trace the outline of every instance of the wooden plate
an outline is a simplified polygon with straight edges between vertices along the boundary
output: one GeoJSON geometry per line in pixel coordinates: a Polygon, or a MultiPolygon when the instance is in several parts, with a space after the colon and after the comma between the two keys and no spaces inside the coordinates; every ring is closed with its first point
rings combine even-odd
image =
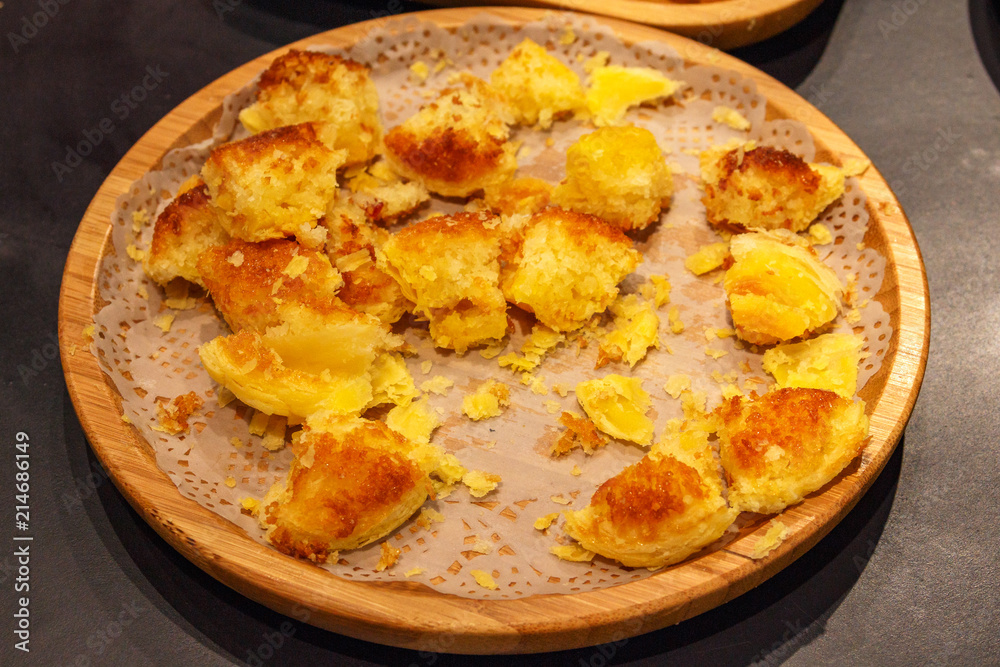
{"type": "MultiPolygon", "coordinates": [[[[572,10],[619,18],[664,28],[718,49],[731,49],[761,41],[783,32],[802,20],[821,4],[822,0],[492,0],[490,4],[544,7],[572,10]]],[[[465,4],[454,0],[428,0],[431,4],[449,6],[465,4]]]]}
{"type": "MultiPolygon", "coordinates": [[[[754,560],[747,555],[765,527],[754,527],[727,547],[638,581],[601,590],[567,595],[540,595],[514,600],[480,601],[442,594],[413,581],[388,584],[351,582],[260,545],[239,529],[183,495],[157,466],[150,447],[121,419],[120,396],[98,365],[82,333],[99,307],[96,280],[102,256],[110,250],[110,217],[117,197],[148,171],[157,168],[166,151],[209,137],[225,96],[250,82],[283,48],[241,66],[198,92],[157,123],[125,156],[103,184],[85,213],[67,259],[60,298],[59,332],[65,376],[78,416],[98,458],[128,501],[166,541],[213,577],[252,599],[309,623],[362,639],[414,649],[466,653],[512,653],[565,649],[607,642],[665,627],[717,606],[760,584],[812,547],[855,505],[889,458],[913,406],[925,366],[929,335],[928,293],[922,262],[911,229],[890,189],[873,166],[859,180],[868,197],[870,223],[866,243],[887,257],[887,273],[878,298],[891,316],[893,336],[881,370],[861,392],[871,410],[871,441],[865,452],[869,465],[856,467],[783,515],[793,531],[766,559],[754,560]]],[[[753,78],[768,101],[768,118],[795,116],[811,128],[820,155],[861,158],[862,151],[827,118],[777,81],[724,54],[654,28],[609,19],[604,21],[625,41],[663,40],[694,62],[711,62],[753,78]]],[[[299,48],[325,44],[346,48],[374,27],[370,22],[333,30],[293,44],[299,48]]],[[[446,27],[461,25],[481,9],[444,9],[418,15],[446,27]]],[[[511,24],[541,19],[545,11],[513,8],[489,10],[511,24]]]]}

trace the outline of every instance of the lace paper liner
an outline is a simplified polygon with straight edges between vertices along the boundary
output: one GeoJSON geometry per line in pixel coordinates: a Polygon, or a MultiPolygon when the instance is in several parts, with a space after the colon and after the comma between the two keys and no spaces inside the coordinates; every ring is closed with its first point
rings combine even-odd
{"type": "MultiPolygon", "coordinates": [[[[666,394],[662,386],[671,374],[690,374],[694,390],[707,392],[709,407],[720,401],[721,390],[712,373],[737,373],[740,388],[764,390],[771,379],[761,370],[761,355],[734,346],[734,338],[706,340],[705,327],[729,328],[722,285],[712,274],[697,278],[683,268],[683,259],[701,245],[720,240],[706,223],[697,177],[698,159],[689,153],[739,136],[782,147],[812,161],[816,151],[806,126],[795,121],[764,119],[766,102],[751,79],[715,66],[685,66],[677,51],[657,41],[627,45],[593,18],[554,13],[519,29],[485,14],[452,31],[409,17],[387,21],[341,54],[371,65],[387,129],[407,119],[454,72],[465,69],[485,78],[525,36],[546,45],[583,77],[582,60],[601,50],[611,53],[611,63],[652,67],[691,85],[683,103],[629,111],[628,120],[652,130],[676,170],[674,202],[659,224],[637,244],[646,258],[622,291],[633,291],[650,274],[667,274],[673,284],[671,299],[686,327],[680,336],[670,333],[665,309],[661,311],[661,340],[673,351],[655,350],[631,372],[623,363],[593,371],[596,344],[582,352],[560,347],[535,372],[548,388],[557,383],[571,389],[578,381],[611,373],[640,376],[652,398],[657,437],[668,419],[681,417],[679,402],[666,394]],[[720,103],[740,110],[753,125],[747,133],[711,121],[712,110],[720,103]],[[447,65],[421,85],[412,83],[408,66],[421,59],[433,67],[442,51],[447,65]],[[706,348],[727,352],[717,360],[706,355],[706,348]],[[559,38],[572,34],[577,38],[568,44],[559,38]],[[739,370],[744,360],[752,371],[739,370]]],[[[645,454],[640,448],[615,441],[588,458],[580,450],[555,461],[546,454],[561,429],[556,420],[562,409],[582,412],[572,395],[535,395],[510,371],[472,351],[463,357],[434,349],[420,325],[407,329],[406,337],[420,352],[407,362],[417,384],[442,373],[456,382],[448,396],[430,395],[431,404],[445,415],[432,441],[455,453],[468,468],[499,472],[504,480],[497,490],[479,501],[460,487],[450,496],[424,505],[444,513],[445,521],[422,529],[411,519],[385,539],[404,551],[398,563],[385,572],[374,572],[380,544],[341,554],[339,562],[323,566],[339,576],[352,580],[419,581],[443,593],[490,600],[593,590],[651,576],[646,569],[631,570],[598,556],[591,564],[561,561],[548,548],[566,539],[555,525],[546,535],[531,526],[537,516],[584,507],[598,484],[645,454]],[[492,376],[511,387],[511,406],[501,417],[474,423],[461,414],[461,396],[492,376]],[[479,588],[469,573],[473,568],[491,573],[500,590],[479,588]],[[472,549],[478,543],[492,545],[488,555],[472,549]],[[419,367],[425,359],[434,363],[426,376],[419,367]],[[415,567],[422,571],[407,579],[403,574],[415,567]]],[[[196,347],[227,331],[207,297],[195,309],[172,311],[164,306],[162,290],[144,276],[140,263],[130,259],[125,247],[148,248],[153,221],[181,182],[198,171],[214,144],[244,135],[236,113],[253,99],[253,82],[224,100],[223,113],[211,139],[167,154],[161,170],[148,173],[120,197],[112,221],[114,250],[103,260],[99,294],[108,303],[96,316],[95,354],[122,396],[124,413],[155,451],[157,462],[184,495],[243,528],[252,539],[264,542],[255,520],[239,512],[244,497],[258,498],[288,470],[291,451],[269,452],[247,434],[251,410],[236,401],[221,409],[215,401],[213,383],[201,367],[196,347]],[[156,431],[156,400],[193,391],[207,399],[189,434],[172,437],[156,431]],[[167,334],[152,322],[166,312],[177,316],[167,334]],[[144,211],[150,220],[135,233],[132,216],[144,211]]],[[[816,248],[843,280],[856,273],[868,357],[860,371],[859,388],[878,371],[891,338],[890,319],[877,301],[864,301],[878,293],[887,260],[872,249],[860,250],[868,222],[864,195],[854,178],[847,179],[847,194],[823,216],[838,244],[816,248]]],[[[549,134],[518,128],[520,175],[534,175],[555,182],[562,178],[566,147],[589,129],[576,122],[561,122],[549,134]]],[[[530,328],[522,317],[506,351],[518,350],[530,328]]],[[[837,331],[851,330],[841,317],[837,331]]],[[[449,208],[436,200],[431,210],[449,208]]]]}

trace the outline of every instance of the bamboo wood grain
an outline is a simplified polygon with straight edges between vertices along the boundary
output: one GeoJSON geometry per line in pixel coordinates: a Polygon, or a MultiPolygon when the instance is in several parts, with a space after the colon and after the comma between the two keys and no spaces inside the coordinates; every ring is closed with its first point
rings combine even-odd
{"type": "MultiPolygon", "coordinates": [[[[717,0],[680,2],[667,0],[494,0],[490,4],[517,6],[543,7],[584,12],[633,21],[666,29],[720,49],[730,49],[758,42],[783,32],[799,22],[821,4],[822,0],[717,0]]],[[[428,0],[431,4],[446,6],[465,4],[455,0],[428,0]]]]}
{"type": "MultiPolygon", "coordinates": [[[[156,464],[151,449],[132,427],[121,421],[120,396],[100,369],[82,333],[97,310],[97,275],[102,256],[110,250],[110,217],[117,197],[148,170],[156,168],[167,150],[208,137],[225,95],[245,85],[284,48],[239,67],[185,101],[147,132],[112,171],[86,211],[67,258],[60,298],[59,331],[63,366],[70,395],[93,450],[124,496],[153,528],[178,551],[222,583],[267,606],[320,627],[369,641],[422,650],[464,653],[520,653],[572,648],[621,639],[675,624],[732,599],[765,581],[813,546],[856,504],[890,457],[913,406],[924,371],[929,337],[928,293],[923,265],[912,231],[887,183],[873,166],[859,179],[869,200],[870,226],[866,242],[888,257],[887,275],[878,298],[891,315],[894,335],[880,374],[861,392],[869,405],[872,437],[862,460],[816,494],[781,515],[792,531],[786,540],[765,559],[753,560],[748,555],[764,527],[755,524],[726,548],[688,561],[646,579],[601,590],[567,595],[541,595],[513,600],[480,601],[445,595],[417,582],[382,583],[349,581],[255,543],[240,529],[182,495],[156,464]]],[[[769,101],[769,117],[795,117],[810,126],[822,156],[863,157],[862,151],[827,118],[777,81],[743,63],[700,44],[653,28],[602,18],[625,41],[661,40],[675,46],[689,61],[714,63],[753,78],[769,101]]],[[[324,44],[345,47],[366,35],[378,21],[341,28],[296,42],[298,48],[324,44]]],[[[461,25],[482,9],[445,9],[422,13],[421,18],[449,27],[461,25]]],[[[536,20],[546,13],[540,9],[502,8],[489,11],[512,24],[536,20]]]]}

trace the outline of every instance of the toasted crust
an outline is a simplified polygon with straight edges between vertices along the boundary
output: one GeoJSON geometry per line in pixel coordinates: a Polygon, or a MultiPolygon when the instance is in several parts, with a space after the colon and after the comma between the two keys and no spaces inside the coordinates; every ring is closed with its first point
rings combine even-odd
{"type": "Polygon", "coordinates": [[[658,445],[658,449],[602,484],[594,494],[588,506],[580,511],[566,513],[565,531],[587,549],[616,560],[629,567],[658,567],[678,562],[718,539],[735,519],[737,512],[729,508],[722,496],[721,479],[712,457],[705,433],[691,433],[681,435],[681,442],[670,446],[658,445]]]}
{"type": "Polygon", "coordinates": [[[553,200],[563,208],[597,216],[625,230],[645,228],[659,218],[662,209],[668,206],[673,192],[672,176],[654,136],[649,130],[630,126],[602,128],[582,137],[568,148],[566,158],[566,179],[553,191],[553,200]]]}
{"type": "Polygon", "coordinates": [[[844,175],[838,168],[810,164],[788,151],[762,146],[754,148],[738,147],[731,150],[716,148],[704,152],[701,157],[701,168],[705,191],[704,199],[708,221],[717,226],[728,226],[744,229],[787,229],[801,232],[828,206],[844,193],[844,175]]]}
{"type": "Polygon", "coordinates": [[[233,330],[251,329],[260,331],[280,323],[279,305],[283,303],[296,303],[321,313],[336,312],[345,307],[336,294],[344,283],[339,273],[324,254],[304,248],[292,240],[278,239],[255,243],[235,239],[225,245],[212,247],[203,253],[198,261],[198,270],[218,309],[233,330]],[[303,272],[296,274],[296,264],[300,265],[305,259],[303,272]]]}
{"type": "Polygon", "coordinates": [[[202,169],[202,175],[208,187],[213,203],[226,214],[220,220],[229,235],[249,241],[260,241],[299,234],[310,231],[325,213],[329,204],[336,196],[337,184],[336,171],[344,162],[346,151],[332,151],[318,139],[313,124],[305,123],[267,131],[242,140],[222,145],[213,150],[202,169]]]}
{"type": "Polygon", "coordinates": [[[294,49],[274,60],[259,80],[256,103],[240,112],[240,119],[248,130],[255,133],[288,125],[313,122],[320,136],[329,147],[347,150],[346,163],[351,164],[365,162],[376,154],[383,132],[378,113],[378,95],[368,68],[356,61],[313,51],[299,51],[294,49]]]}
{"type": "Polygon", "coordinates": [[[415,304],[414,311],[429,319],[431,335],[436,345],[462,353],[470,347],[503,338],[507,328],[506,303],[499,287],[500,234],[497,228],[500,219],[486,213],[460,213],[450,216],[436,216],[402,229],[384,243],[380,266],[398,282],[405,296],[415,304]]]}
{"type": "Polygon", "coordinates": [[[721,459],[729,485],[729,502],[737,510],[767,513],[778,512],[825,485],[844,469],[859,453],[867,437],[868,425],[863,402],[853,403],[831,391],[818,389],[788,388],[775,390],[760,397],[731,397],[716,409],[721,459]]]}
{"type": "Polygon", "coordinates": [[[494,185],[508,179],[516,168],[515,147],[510,141],[505,107],[496,92],[483,82],[470,77],[464,81],[464,88],[446,88],[437,100],[425,106],[414,116],[388,132],[385,138],[386,157],[394,170],[408,178],[422,182],[429,191],[445,196],[467,196],[487,186],[494,185]]]}
{"type": "Polygon", "coordinates": [[[508,301],[534,313],[539,321],[558,331],[568,331],[578,328],[596,313],[603,312],[618,294],[617,285],[641,262],[641,257],[621,230],[596,217],[555,208],[550,208],[532,217],[523,233],[522,240],[508,257],[509,265],[503,284],[503,291],[508,301]]]}
{"type": "Polygon", "coordinates": [[[211,204],[207,187],[199,180],[195,186],[179,194],[162,212],[155,222],[153,236],[149,251],[144,259],[144,269],[147,275],[157,283],[164,285],[179,277],[205,287],[196,263],[199,255],[210,247],[226,243],[230,239],[219,221],[223,214],[211,204]]]}
{"type": "Polygon", "coordinates": [[[426,473],[405,454],[412,444],[382,423],[356,419],[346,419],[331,432],[306,432],[295,447],[296,456],[286,481],[269,494],[263,509],[263,523],[268,529],[268,540],[283,553],[320,562],[338,550],[356,548],[380,539],[412,515],[426,499],[432,487],[426,473]]]}
{"type": "Polygon", "coordinates": [[[369,223],[364,213],[356,207],[348,205],[334,207],[324,220],[329,231],[327,251],[333,263],[343,268],[341,274],[344,283],[337,294],[342,301],[356,310],[374,315],[387,324],[394,324],[412,307],[412,303],[406,298],[396,281],[376,265],[377,251],[389,237],[388,232],[369,223]]]}

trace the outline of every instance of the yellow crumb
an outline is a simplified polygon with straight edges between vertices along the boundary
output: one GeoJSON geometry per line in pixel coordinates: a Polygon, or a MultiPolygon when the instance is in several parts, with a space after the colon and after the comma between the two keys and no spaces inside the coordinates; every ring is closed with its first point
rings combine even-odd
{"type": "Polygon", "coordinates": [[[654,302],[658,308],[669,303],[670,299],[671,285],[666,275],[652,275],[649,277],[654,289],[654,302]]]}
{"type": "Polygon", "coordinates": [[[691,389],[691,376],[684,374],[677,374],[669,376],[667,383],[664,386],[664,391],[675,399],[679,398],[683,392],[691,389]]]}
{"type": "Polygon", "coordinates": [[[426,396],[418,400],[394,406],[385,417],[386,425],[412,442],[419,444],[429,443],[431,434],[440,425],[441,421],[438,414],[430,409],[427,397],[426,396]]]}
{"type": "Polygon", "coordinates": [[[550,527],[555,520],[560,516],[560,512],[554,512],[540,517],[535,520],[533,527],[538,530],[543,531],[550,527]]]}
{"type": "Polygon", "coordinates": [[[137,249],[135,245],[129,244],[126,248],[126,252],[129,257],[135,261],[141,262],[145,256],[145,253],[142,251],[137,249]]]}
{"type": "Polygon", "coordinates": [[[531,392],[537,395],[549,395],[549,388],[544,384],[544,378],[533,377],[529,386],[531,392]]]}
{"type": "Polygon", "coordinates": [[[236,482],[235,478],[231,476],[227,476],[224,481],[225,485],[229,488],[235,488],[236,484],[236,482]]]}
{"type": "Polygon", "coordinates": [[[153,324],[163,332],[165,333],[169,332],[176,317],[172,314],[165,314],[154,319],[153,324]]]}
{"type": "Polygon", "coordinates": [[[680,318],[679,309],[675,306],[668,311],[668,318],[671,331],[675,334],[679,334],[683,332],[685,328],[685,326],[680,318]]]}
{"type": "Polygon", "coordinates": [[[606,66],[610,58],[610,53],[606,51],[600,51],[584,61],[583,66],[584,71],[589,74],[598,68],[606,66]]]}
{"type": "Polygon", "coordinates": [[[569,389],[563,385],[558,383],[552,385],[551,390],[557,394],[562,397],[567,397],[569,389]]]}
{"type": "Polygon", "coordinates": [[[594,558],[595,553],[588,550],[576,543],[571,545],[558,545],[550,547],[550,552],[563,560],[578,562],[589,562],[594,558]]]}
{"type": "Polygon", "coordinates": [[[250,497],[246,497],[241,500],[241,505],[243,509],[255,515],[259,511],[260,502],[256,499],[250,497]]]}
{"type": "Polygon", "coordinates": [[[477,538],[474,544],[470,548],[469,550],[485,555],[486,555],[492,552],[494,547],[492,543],[481,538],[477,538]]]}
{"type": "Polygon", "coordinates": [[[404,576],[408,578],[414,576],[424,573],[426,571],[420,567],[414,567],[404,573],[404,576]]]}
{"type": "Polygon", "coordinates": [[[842,171],[846,177],[859,176],[865,172],[871,165],[870,160],[859,158],[848,158],[843,161],[842,171]]]}
{"type": "Polygon", "coordinates": [[[495,344],[493,344],[479,350],[479,354],[485,359],[489,360],[496,357],[504,350],[506,346],[505,342],[502,341],[495,344]]]}
{"type": "Polygon", "coordinates": [[[148,292],[145,285],[140,285],[137,290],[137,293],[140,298],[148,300],[149,296],[148,292]]]}
{"type": "Polygon", "coordinates": [[[463,397],[462,408],[464,414],[475,421],[499,416],[504,408],[510,405],[510,391],[507,385],[488,379],[473,392],[463,397]]]}
{"type": "Polygon", "coordinates": [[[728,352],[724,350],[710,348],[706,346],[704,353],[714,359],[718,359],[728,354],[728,352]]]}
{"type": "Polygon", "coordinates": [[[269,451],[277,451],[281,449],[285,446],[285,438],[287,422],[287,418],[280,415],[269,415],[262,442],[263,447],[269,451]]]}
{"type": "Polygon", "coordinates": [[[255,411],[251,419],[249,426],[249,432],[251,435],[264,436],[268,423],[269,415],[263,412],[255,411]]]}
{"type": "Polygon", "coordinates": [[[497,485],[502,481],[500,475],[485,472],[478,470],[473,470],[464,474],[461,480],[463,484],[467,486],[471,495],[478,498],[486,495],[496,489],[497,485]]]}
{"type": "Polygon", "coordinates": [[[565,26],[563,31],[560,35],[558,40],[561,45],[566,46],[572,44],[576,41],[577,37],[572,27],[568,25],[565,26]]]}
{"type": "Polygon", "coordinates": [[[387,542],[382,542],[380,546],[381,548],[381,554],[375,569],[378,573],[396,564],[402,552],[400,548],[393,547],[387,542]]]}
{"type": "Polygon", "coordinates": [[[767,531],[757,542],[752,553],[749,555],[754,559],[760,559],[765,557],[782,543],[789,533],[788,527],[776,519],[771,521],[770,525],[767,531]]]}
{"type": "Polygon", "coordinates": [[[572,501],[560,495],[554,495],[550,496],[550,500],[559,504],[564,505],[569,505],[572,501]]]}
{"type": "Polygon", "coordinates": [[[421,362],[421,373],[425,375],[429,374],[432,368],[433,362],[429,360],[424,360],[426,361],[421,362]]]}
{"type": "Polygon", "coordinates": [[[418,83],[423,83],[429,77],[429,67],[424,61],[416,61],[409,67],[411,74],[411,78],[418,83]]]}
{"type": "Polygon", "coordinates": [[[729,244],[724,242],[702,245],[697,251],[685,259],[685,267],[696,275],[702,275],[716,269],[721,267],[729,255],[729,244]]]}
{"type": "Polygon", "coordinates": [[[867,247],[865,243],[863,241],[856,244],[856,249],[859,251],[863,251],[867,247]]]}
{"type": "Polygon", "coordinates": [[[219,408],[224,407],[237,398],[232,391],[225,387],[220,386],[217,391],[216,396],[216,401],[219,408]]]}
{"type": "Polygon", "coordinates": [[[808,230],[810,240],[813,245],[827,245],[833,242],[833,237],[832,233],[828,227],[822,223],[817,222],[812,224],[808,230]]]}
{"type": "Polygon", "coordinates": [[[230,439],[230,443],[233,447],[238,448],[242,447],[244,445],[243,444],[242,440],[238,437],[235,436],[230,439]]]}
{"type": "Polygon", "coordinates": [[[733,108],[725,106],[716,106],[713,111],[712,116],[713,121],[724,124],[738,131],[745,131],[750,129],[751,123],[737,110],[733,108]]]}
{"type": "Polygon", "coordinates": [[[706,414],[706,407],[707,395],[703,392],[684,391],[681,396],[682,411],[686,419],[693,420],[704,418],[706,414]]]}
{"type": "Polygon", "coordinates": [[[445,519],[444,515],[434,509],[428,508],[423,508],[418,516],[415,520],[416,525],[429,530],[433,523],[442,523],[445,519]]]}
{"type": "Polygon", "coordinates": [[[471,570],[470,573],[473,577],[478,585],[489,590],[498,590],[499,587],[489,572],[481,570],[471,570]]]}
{"type": "Polygon", "coordinates": [[[739,388],[738,386],[732,383],[729,383],[722,388],[722,395],[724,399],[728,399],[737,396],[742,396],[743,392],[739,388]]]}
{"type": "Polygon", "coordinates": [[[423,382],[420,386],[421,391],[438,394],[439,395],[446,395],[449,389],[454,386],[454,381],[442,375],[438,375],[429,380],[423,382]]]}
{"type": "Polygon", "coordinates": [[[578,465],[574,465],[570,472],[571,475],[575,476],[579,476],[582,474],[582,470],[580,469],[578,465]]]}

